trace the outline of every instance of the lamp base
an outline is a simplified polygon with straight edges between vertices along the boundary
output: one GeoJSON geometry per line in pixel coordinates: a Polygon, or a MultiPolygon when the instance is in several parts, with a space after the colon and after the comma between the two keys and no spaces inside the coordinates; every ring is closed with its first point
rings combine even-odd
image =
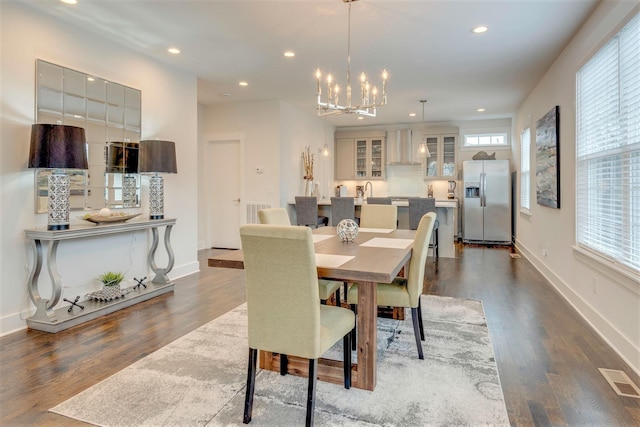
{"type": "Polygon", "coordinates": [[[66,230],[70,228],[70,225],[68,224],[52,224],[47,226],[47,230],[66,230]]]}
{"type": "Polygon", "coordinates": [[[160,219],[164,218],[164,187],[163,178],[156,174],[150,178],[149,193],[149,214],[150,219],[160,219]]]}
{"type": "Polygon", "coordinates": [[[70,177],[60,170],[55,170],[48,176],[48,230],[63,230],[69,228],[70,192],[70,177]]]}
{"type": "Polygon", "coordinates": [[[163,214],[161,215],[151,215],[150,214],[149,219],[153,220],[164,219],[164,215],[163,214]]]}

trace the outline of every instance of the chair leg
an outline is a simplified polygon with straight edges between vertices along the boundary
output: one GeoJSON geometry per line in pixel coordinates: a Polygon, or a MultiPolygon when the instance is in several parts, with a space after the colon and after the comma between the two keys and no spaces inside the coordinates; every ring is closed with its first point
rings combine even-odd
{"type": "Polygon", "coordinates": [[[350,389],[351,385],[351,336],[352,332],[349,332],[344,336],[343,341],[343,355],[344,377],[344,385],[346,389],[350,389]]]}
{"type": "Polygon", "coordinates": [[[243,422],[244,424],[248,424],[251,420],[254,393],[255,385],[255,380],[257,361],[257,349],[249,348],[249,356],[247,376],[246,395],[245,400],[243,422]]]}
{"type": "Polygon", "coordinates": [[[434,262],[438,262],[439,258],[439,244],[438,229],[436,229],[434,235],[434,243],[433,248],[434,258],[434,262]]]}
{"type": "Polygon", "coordinates": [[[425,341],[424,331],[422,315],[421,304],[421,300],[419,297],[418,306],[418,317],[419,321],[420,335],[421,341],[425,341]]]}
{"type": "MultiPolygon", "coordinates": [[[[354,327],[351,333],[351,349],[356,351],[357,347],[357,331],[356,333],[357,327],[357,321],[356,319],[356,323],[354,323],[354,327]]],[[[357,313],[356,304],[351,304],[351,309],[356,315],[357,313]]],[[[357,319],[357,315],[356,318],[357,319]]]]}
{"type": "Polygon", "coordinates": [[[322,305],[326,305],[326,300],[321,299],[320,301],[322,305]]]}
{"type": "Polygon", "coordinates": [[[279,363],[280,361],[280,374],[283,376],[287,375],[288,371],[288,356],[285,354],[280,354],[279,363]]]}
{"type": "Polygon", "coordinates": [[[341,307],[341,300],[340,293],[340,289],[338,289],[337,291],[336,289],[335,295],[336,303],[336,307],[341,307]]]}
{"type": "Polygon", "coordinates": [[[421,341],[420,339],[419,322],[417,308],[411,308],[412,312],[412,319],[416,344],[417,346],[419,359],[424,359],[421,341]]]}
{"type": "Polygon", "coordinates": [[[315,395],[316,384],[317,380],[317,359],[309,359],[308,380],[308,392],[307,403],[306,422],[305,426],[309,427],[313,426],[314,422],[315,395]]]}

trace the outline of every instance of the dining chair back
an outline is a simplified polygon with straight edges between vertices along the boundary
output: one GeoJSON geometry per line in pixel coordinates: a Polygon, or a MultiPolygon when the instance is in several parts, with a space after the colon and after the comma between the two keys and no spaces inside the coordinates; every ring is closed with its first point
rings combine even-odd
{"type": "Polygon", "coordinates": [[[393,205],[388,205],[368,204],[368,203],[361,206],[360,223],[360,227],[365,228],[372,228],[397,229],[397,206],[393,205]]]}
{"type": "Polygon", "coordinates": [[[350,333],[354,327],[355,317],[351,311],[343,308],[318,304],[318,282],[314,248],[311,230],[307,227],[248,224],[241,226],[240,230],[244,259],[244,266],[247,301],[249,358],[243,423],[250,423],[252,412],[258,349],[286,356],[281,359],[281,374],[287,374],[286,360],[289,355],[309,359],[309,372],[306,425],[313,425],[317,368],[317,359],[343,337],[344,387],[351,388],[351,352],[350,333]]]}
{"type": "MultiPolygon", "coordinates": [[[[416,230],[423,215],[428,212],[436,212],[436,199],[432,197],[430,198],[408,198],[409,212],[409,226],[411,230],[416,230]]],[[[433,251],[433,256],[434,262],[437,262],[439,258],[439,249],[438,245],[439,241],[438,232],[439,226],[439,222],[436,218],[434,225],[432,236],[429,246],[433,251]]]]}
{"type": "Polygon", "coordinates": [[[328,226],[328,217],[318,215],[318,201],[317,197],[311,196],[295,196],[296,207],[297,225],[309,226],[315,228],[321,225],[328,226]]]}
{"type": "Polygon", "coordinates": [[[269,208],[258,210],[258,216],[260,224],[283,225],[291,225],[290,219],[287,210],[284,208],[269,208]]]}
{"type": "Polygon", "coordinates": [[[366,199],[368,204],[376,204],[391,205],[392,201],[391,197],[369,197],[366,199]]]}
{"type": "MultiPolygon", "coordinates": [[[[424,359],[421,341],[424,341],[424,331],[421,308],[421,295],[424,284],[425,270],[425,263],[434,223],[436,219],[436,213],[431,212],[423,215],[415,235],[409,269],[407,278],[401,277],[396,278],[392,283],[378,283],[376,289],[378,306],[406,307],[411,309],[414,332],[419,359],[424,359]]],[[[355,309],[358,299],[358,285],[354,283],[348,291],[348,303],[355,309]]]]}
{"type": "Polygon", "coordinates": [[[332,226],[336,226],[341,220],[346,219],[350,219],[355,220],[355,203],[353,197],[331,197],[331,222],[332,226]]]}
{"type": "MultiPolygon", "coordinates": [[[[275,225],[291,226],[290,220],[286,209],[282,208],[270,208],[258,210],[258,214],[260,224],[275,225]]],[[[335,295],[335,301],[337,306],[340,306],[341,302],[339,288],[340,290],[340,282],[322,279],[318,281],[319,297],[322,304],[326,304],[327,300],[335,295]]]]}

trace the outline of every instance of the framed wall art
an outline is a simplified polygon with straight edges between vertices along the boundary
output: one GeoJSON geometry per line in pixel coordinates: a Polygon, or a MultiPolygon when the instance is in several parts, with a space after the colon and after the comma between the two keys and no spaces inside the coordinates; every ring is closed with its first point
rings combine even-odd
{"type": "Polygon", "coordinates": [[[536,122],[536,186],[537,202],[539,205],[559,209],[560,207],[560,154],[559,139],[560,132],[559,123],[559,106],[556,106],[536,122]]]}

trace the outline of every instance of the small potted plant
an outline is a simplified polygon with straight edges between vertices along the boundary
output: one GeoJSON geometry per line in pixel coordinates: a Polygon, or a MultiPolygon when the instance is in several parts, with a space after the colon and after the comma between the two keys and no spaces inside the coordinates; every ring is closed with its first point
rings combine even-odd
{"type": "Polygon", "coordinates": [[[122,273],[109,271],[99,276],[99,280],[102,282],[103,286],[102,290],[105,295],[109,297],[116,297],[121,295],[120,282],[124,279],[124,275],[122,273]]]}

